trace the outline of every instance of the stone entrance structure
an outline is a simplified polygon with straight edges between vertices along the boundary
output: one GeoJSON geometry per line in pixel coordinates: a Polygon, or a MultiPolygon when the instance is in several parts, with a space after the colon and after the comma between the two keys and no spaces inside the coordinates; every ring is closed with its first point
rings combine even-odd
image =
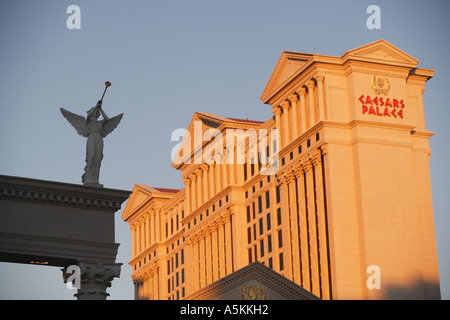
{"type": "Polygon", "coordinates": [[[2,222],[0,226],[0,261],[8,262],[45,265],[62,267],[65,281],[67,276],[64,271],[68,266],[75,265],[79,267],[80,273],[80,287],[75,295],[79,300],[94,299],[105,299],[108,295],[106,291],[114,277],[119,277],[121,264],[115,262],[119,244],[115,243],[114,228],[114,213],[121,208],[121,204],[131,195],[129,191],[104,188],[96,188],[66,183],[0,175],[0,218],[2,222]]]}

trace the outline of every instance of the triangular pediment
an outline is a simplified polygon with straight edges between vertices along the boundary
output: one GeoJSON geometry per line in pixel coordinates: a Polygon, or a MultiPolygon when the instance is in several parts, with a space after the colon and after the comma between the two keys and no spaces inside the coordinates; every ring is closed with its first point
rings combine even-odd
{"type": "Polygon", "coordinates": [[[376,41],[354,49],[348,51],[341,57],[344,61],[352,59],[361,60],[378,63],[399,65],[402,66],[415,67],[419,61],[403,51],[399,49],[393,45],[382,39],[377,41],[376,41]]]}
{"type": "Polygon", "coordinates": [[[125,207],[122,215],[122,219],[125,221],[131,216],[148,201],[151,196],[151,190],[148,190],[141,185],[135,185],[133,189],[132,193],[129,198],[125,207]]]}
{"type": "Polygon", "coordinates": [[[319,300],[319,298],[295,283],[261,263],[256,261],[215,282],[185,298],[187,300],[319,300]]]}
{"type": "Polygon", "coordinates": [[[291,80],[298,71],[304,67],[312,58],[312,54],[284,51],[281,56],[269,81],[261,97],[261,100],[265,101],[267,96],[269,96],[280,87],[291,80]]]}
{"type": "Polygon", "coordinates": [[[191,163],[192,161],[186,160],[190,157],[193,157],[195,153],[202,147],[203,139],[205,132],[209,129],[217,129],[228,119],[223,117],[212,114],[205,112],[195,112],[193,117],[181,142],[176,153],[172,155],[172,167],[178,168],[181,163],[191,163]]]}

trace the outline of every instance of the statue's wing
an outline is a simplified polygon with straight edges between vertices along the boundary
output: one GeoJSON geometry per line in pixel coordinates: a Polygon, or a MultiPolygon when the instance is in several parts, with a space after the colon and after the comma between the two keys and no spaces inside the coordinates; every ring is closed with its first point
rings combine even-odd
{"type": "Polygon", "coordinates": [[[111,118],[109,118],[103,126],[102,132],[102,136],[105,137],[110,133],[117,127],[121,120],[123,116],[123,113],[111,118]]]}
{"type": "Polygon", "coordinates": [[[78,133],[84,137],[88,136],[87,128],[84,117],[73,113],[63,108],[59,108],[62,114],[76,130],[78,133]]]}

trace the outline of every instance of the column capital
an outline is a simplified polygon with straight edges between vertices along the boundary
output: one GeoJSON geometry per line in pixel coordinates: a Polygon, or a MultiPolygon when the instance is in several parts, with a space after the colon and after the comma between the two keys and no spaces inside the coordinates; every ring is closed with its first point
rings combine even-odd
{"type": "Polygon", "coordinates": [[[198,168],[195,172],[195,174],[199,177],[201,177],[203,174],[203,172],[201,168],[198,168]]]}
{"type": "Polygon", "coordinates": [[[308,156],[307,158],[301,159],[299,162],[300,166],[304,172],[307,172],[312,169],[312,163],[309,158],[308,156]]]}
{"type": "Polygon", "coordinates": [[[288,109],[286,110],[290,109],[291,106],[290,105],[289,101],[283,101],[280,105],[283,110],[288,109]]]}
{"type": "Polygon", "coordinates": [[[189,178],[190,180],[195,182],[197,180],[197,176],[194,172],[189,178]]]}
{"type": "Polygon", "coordinates": [[[299,88],[296,92],[301,96],[305,96],[307,92],[305,87],[300,87],[302,88],[299,88]]]}
{"type": "Polygon", "coordinates": [[[191,185],[191,182],[190,178],[187,178],[183,180],[184,184],[187,186],[191,185]]]}
{"type": "MultiPolygon", "coordinates": [[[[106,291],[111,285],[112,280],[116,277],[120,277],[120,273],[121,263],[116,263],[106,264],[95,262],[89,262],[79,261],[78,265],[80,269],[80,288],[77,289],[77,293],[73,296],[76,296],[78,300],[105,300],[109,295],[106,291]]],[[[67,272],[67,268],[62,269],[64,281],[65,283],[69,278],[67,272]]]]}
{"type": "Polygon", "coordinates": [[[325,77],[324,75],[317,75],[313,78],[319,83],[323,82],[323,81],[325,77]]]}
{"type": "Polygon", "coordinates": [[[204,172],[208,172],[209,170],[209,165],[205,164],[203,164],[202,163],[201,168],[204,172]]]}
{"type": "Polygon", "coordinates": [[[308,81],[306,85],[308,88],[308,89],[312,89],[316,86],[315,85],[314,79],[313,81],[312,79],[308,81]]]}
{"type": "Polygon", "coordinates": [[[317,166],[317,165],[321,164],[321,153],[320,149],[316,149],[315,151],[311,152],[308,156],[309,159],[313,166],[317,166]]]}
{"type": "Polygon", "coordinates": [[[298,94],[294,94],[290,95],[288,99],[289,99],[291,103],[295,103],[299,101],[299,99],[297,95],[298,94]]]}
{"type": "Polygon", "coordinates": [[[274,107],[273,106],[272,111],[275,115],[281,115],[282,111],[281,107],[277,106],[278,107],[274,107]]]}

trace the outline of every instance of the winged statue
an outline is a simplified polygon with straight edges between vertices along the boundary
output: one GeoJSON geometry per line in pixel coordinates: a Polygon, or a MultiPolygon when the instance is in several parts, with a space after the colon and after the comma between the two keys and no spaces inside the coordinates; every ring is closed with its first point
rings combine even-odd
{"type": "Polygon", "coordinates": [[[117,127],[123,117],[123,113],[111,118],[106,115],[102,108],[102,100],[99,100],[96,105],[87,111],[87,116],[85,117],[73,113],[63,108],[60,108],[61,113],[76,130],[78,134],[87,138],[86,151],[86,164],[82,178],[83,186],[103,187],[99,182],[99,177],[101,162],[103,158],[103,139],[117,127]],[[100,114],[103,119],[99,120],[100,114]]]}

